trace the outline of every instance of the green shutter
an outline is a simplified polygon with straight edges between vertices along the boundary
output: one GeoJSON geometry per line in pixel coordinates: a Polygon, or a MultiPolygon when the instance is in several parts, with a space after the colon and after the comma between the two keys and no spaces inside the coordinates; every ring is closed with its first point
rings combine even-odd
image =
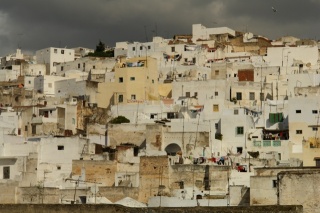
{"type": "Polygon", "coordinates": [[[276,123],[275,122],[275,115],[273,113],[269,113],[269,122],[272,124],[276,123]]]}

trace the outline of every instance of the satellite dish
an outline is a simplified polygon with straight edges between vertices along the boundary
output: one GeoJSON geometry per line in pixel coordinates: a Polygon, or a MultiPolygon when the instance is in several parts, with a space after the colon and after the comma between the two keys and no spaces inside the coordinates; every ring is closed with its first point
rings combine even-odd
{"type": "Polygon", "coordinates": [[[246,36],[248,40],[252,39],[253,38],[253,34],[251,33],[246,33],[246,36]]]}
{"type": "Polygon", "coordinates": [[[306,64],[307,67],[311,67],[311,63],[310,62],[306,64]]]}

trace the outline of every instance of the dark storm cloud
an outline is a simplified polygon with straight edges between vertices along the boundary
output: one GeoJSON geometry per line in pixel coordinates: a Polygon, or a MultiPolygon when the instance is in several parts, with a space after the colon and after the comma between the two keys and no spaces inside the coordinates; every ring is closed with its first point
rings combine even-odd
{"type": "Polygon", "coordinates": [[[286,35],[290,35],[303,38],[314,38],[319,35],[318,22],[320,15],[320,1],[316,0],[222,0],[137,0],[53,0],[49,1],[43,0],[2,0],[0,7],[0,56],[14,52],[17,47],[21,46],[23,51],[32,51],[52,46],[61,47],[73,47],[82,46],[94,49],[100,39],[110,46],[114,46],[116,41],[150,41],[155,34],[168,38],[176,34],[191,34],[193,24],[200,23],[208,27],[215,27],[226,26],[241,31],[245,30],[274,39],[286,35]],[[271,7],[276,7],[277,13],[272,12],[271,7]]]}

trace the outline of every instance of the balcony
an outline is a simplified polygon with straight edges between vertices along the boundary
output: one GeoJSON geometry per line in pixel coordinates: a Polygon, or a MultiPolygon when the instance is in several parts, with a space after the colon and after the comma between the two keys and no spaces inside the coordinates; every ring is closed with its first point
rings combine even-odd
{"type": "Polygon", "coordinates": [[[258,141],[254,140],[253,142],[253,146],[256,147],[281,147],[281,140],[266,140],[258,141]]]}

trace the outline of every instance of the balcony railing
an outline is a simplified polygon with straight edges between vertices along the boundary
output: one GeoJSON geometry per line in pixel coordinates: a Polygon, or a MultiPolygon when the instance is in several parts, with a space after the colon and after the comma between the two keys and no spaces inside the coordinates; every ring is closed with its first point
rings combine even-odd
{"type": "Polygon", "coordinates": [[[260,141],[254,140],[253,142],[253,146],[256,147],[280,147],[281,145],[281,140],[264,140],[260,141]]]}

